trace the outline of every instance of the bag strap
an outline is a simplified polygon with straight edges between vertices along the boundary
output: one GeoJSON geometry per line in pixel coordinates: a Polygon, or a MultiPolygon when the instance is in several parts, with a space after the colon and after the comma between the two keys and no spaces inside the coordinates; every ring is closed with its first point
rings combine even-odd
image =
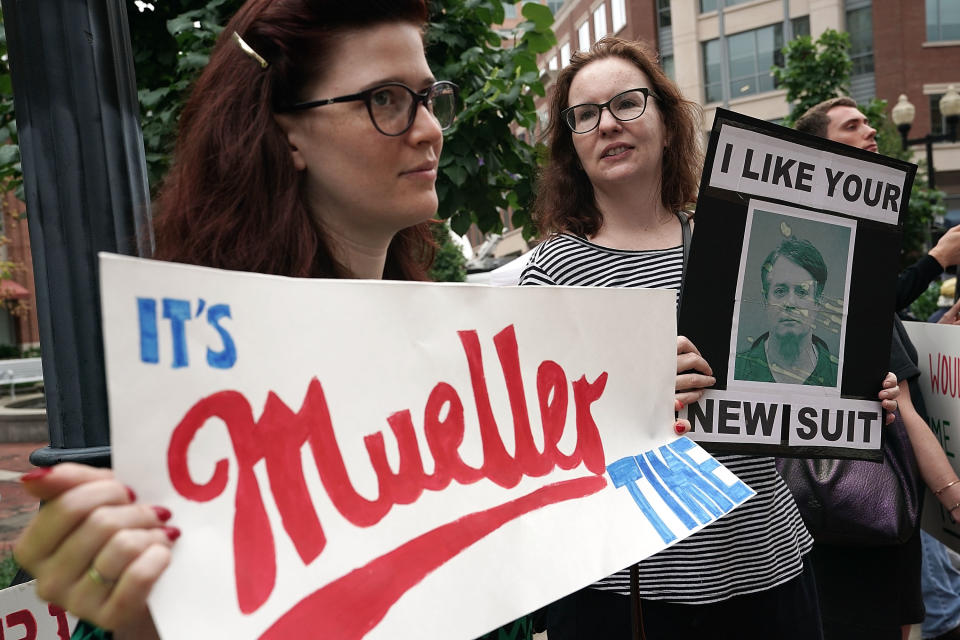
{"type": "Polygon", "coordinates": [[[641,604],[641,599],[639,593],[639,564],[634,564],[629,567],[630,601],[632,628],[632,636],[633,640],[646,640],[641,604]]]}
{"type": "Polygon", "coordinates": [[[684,286],[685,274],[690,251],[690,247],[692,239],[692,231],[690,223],[690,215],[683,211],[677,211],[676,215],[681,223],[683,252],[681,279],[681,283],[678,297],[677,312],[679,316],[680,305],[679,303],[682,299],[684,286]]]}

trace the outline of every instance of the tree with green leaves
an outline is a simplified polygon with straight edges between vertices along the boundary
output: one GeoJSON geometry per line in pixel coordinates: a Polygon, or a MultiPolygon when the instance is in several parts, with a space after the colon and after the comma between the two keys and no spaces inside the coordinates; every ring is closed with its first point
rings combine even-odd
{"type": "Polygon", "coordinates": [[[4,24],[0,13],[0,183],[4,186],[6,191],[13,191],[21,201],[24,196],[23,191],[21,167],[12,91],[12,82],[7,53],[7,43],[4,24]]]}
{"type": "MultiPolygon", "coordinates": [[[[207,61],[210,50],[224,23],[242,5],[242,0],[166,0],[149,5],[130,0],[127,9],[135,65],[148,172],[151,184],[155,186],[168,167],[176,129],[176,123],[190,83],[207,61]]],[[[12,88],[7,56],[7,44],[0,14],[0,179],[9,190],[15,190],[18,198],[23,199],[22,180],[12,88]]]]}
{"type": "Polygon", "coordinates": [[[149,178],[152,189],[156,187],[169,167],[179,115],[192,82],[207,63],[214,43],[228,20],[243,5],[243,0],[164,0],[152,2],[152,7],[141,10],[132,1],[128,7],[129,24],[141,113],[141,123],[149,178]]]}
{"type": "Polygon", "coordinates": [[[437,251],[429,273],[431,280],[438,282],[462,282],[466,280],[467,270],[466,266],[467,262],[462,250],[453,240],[450,234],[450,230],[446,223],[435,223],[430,226],[434,239],[437,244],[437,251]]]}
{"type": "Polygon", "coordinates": [[[436,77],[455,81],[461,88],[465,108],[445,140],[437,187],[440,203],[439,216],[449,219],[454,232],[464,234],[473,222],[483,231],[501,232],[501,210],[511,209],[513,226],[534,233],[529,216],[538,164],[537,149],[517,135],[517,129],[534,130],[538,121],[533,95],[545,95],[536,55],[547,51],[557,42],[550,28],[554,18],[547,6],[532,2],[525,3],[521,9],[524,20],[514,29],[507,44],[492,26],[504,22],[505,16],[502,0],[440,0],[431,3],[430,27],[427,34],[427,58],[436,77]]]}
{"type": "Polygon", "coordinates": [[[774,66],[771,71],[777,86],[787,90],[786,100],[792,105],[790,113],[784,122],[785,126],[793,126],[796,120],[811,107],[825,100],[850,93],[850,77],[852,66],[849,50],[851,45],[849,34],[827,29],[815,42],[810,35],[800,36],[789,42],[783,49],[784,67],[774,66]]]}
{"type": "MultiPolygon", "coordinates": [[[[850,39],[848,34],[828,29],[815,41],[809,36],[800,36],[783,48],[784,63],[782,67],[774,66],[771,71],[778,85],[787,91],[787,99],[791,104],[791,111],[783,124],[790,126],[811,107],[825,100],[841,95],[849,95],[852,64],[850,57],[850,39]]],[[[906,266],[916,261],[930,247],[930,225],[936,215],[943,215],[945,208],[943,201],[945,195],[942,191],[929,189],[925,166],[921,165],[911,191],[910,207],[904,222],[901,256],[901,265],[906,266]]],[[[902,148],[900,134],[887,117],[887,101],[875,98],[859,107],[877,130],[878,153],[904,160],[910,160],[910,152],[902,148]]]]}
{"type": "MultiPolygon", "coordinates": [[[[3,195],[0,206],[4,212],[14,217],[20,217],[20,213],[9,209],[13,203],[6,194],[11,192],[22,201],[24,197],[18,138],[12,92],[12,82],[8,61],[6,36],[1,13],[0,15],[0,189],[3,195]]],[[[0,293],[0,301],[13,316],[26,312],[27,304],[23,301],[12,298],[6,298],[0,293]]],[[[0,260],[0,280],[11,279],[16,271],[21,270],[26,266],[9,260],[0,260]]],[[[0,217],[0,247],[9,242],[6,232],[2,227],[3,219],[0,217]]]]}
{"type": "Polygon", "coordinates": [[[931,225],[946,213],[945,192],[929,188],[928,169],[925,160],[916,161],[909,150],[903,149],[899,132],[894,125],[886,116],[886,101],[874,99],[870,104],[879,103],[881,107],[879,117],[873,113],[864,111],[877,131],[878,153],[910,162],[917,161],[918,169],[912,188],[908,213],[904,220],[901,250],[901,268],[908,266],[924,255],[932,245],[931,225]]]}
{"type": "MultiPolygon", "coordinates": [[[[451,132],[447,133],[437,186],[440,201],[439,214],[461,235],[474,223],[483,231],[502,231],[501,211],[510,210],[514,226],[529,228],[529,207],[532,201],[538,158],[537,148],[517,135],[523,130],[533,130],[538,122],[533,95],[545,95],[536,58],[555,44],[550,9],[537,3],[526,3],[521,10],[525,20],[507,34],[494,29],[506,19],[502,0],[433,0],[426,39],[428,59],[437,78],[450,79],[460,85],[464,108],[451,132]]],[[[243,0],[165,0],[147,5],[131,0],[127,6],[141,112],[141,120],[150,185],[155,188],[168,168],[178,120],[190,83],[205,65],[213,45],[230,16],[241,6],[243,0]]],[[[4,57],[0,61],[0,142],[10,141],[0,148],[0,178],[16,189],[20,183],[20,169],[9,72],[4,57]]],[[[5,39],[0,39],[1,53],[5,53],[5,39]]]]}

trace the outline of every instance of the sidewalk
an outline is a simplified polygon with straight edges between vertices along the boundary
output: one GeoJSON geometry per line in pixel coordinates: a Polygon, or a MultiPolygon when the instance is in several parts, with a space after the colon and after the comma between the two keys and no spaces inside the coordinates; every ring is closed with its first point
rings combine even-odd
{"type": "Polygon", "coordinates": [[[0,443],[0,556],[7,555],[14,541],[36,511],[39,503],[23,489],[19,480],[20,476],[34,468],[27,459],[31,452],[48,444],[44,443],[0,443]]]}

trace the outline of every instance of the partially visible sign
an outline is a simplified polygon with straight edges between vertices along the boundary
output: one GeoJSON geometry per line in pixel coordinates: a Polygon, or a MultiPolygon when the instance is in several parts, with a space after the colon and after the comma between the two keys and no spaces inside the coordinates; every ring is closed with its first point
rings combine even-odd
{"type": "MultiPolygon", "coordinates": [[[[918,353],[918,365],[921,371],[920,386],[928,416],[927,421],[955,470],[960,474],[960,331],[955,326],[905,321],[904,326],[918,353]]],[[[922,513],[922,526],[926,531],[954,549],[960,551],[960,525],[954,522],[950,514],[928,490],[922,513]]],[[[960,508],[953,513],[960,518],[960,508]]]]}
{"type": "Polygon", "coordinates": [[[700,401],[687,406],[684,415],[692,424],[691,436],[711,451],[789,456],[880,459],[883,413],[877,395],[887,370],[900,229],[916,167],[911,165],[721,109],[717,111],[697,204],[696,225],[685,278],[678,331],[691,339],[711,366],[717,382],[700,401]]]}
{"type": "Polygon", "coordinates": [[[39,599],[35,592],[35,580],[0,591],[0,638],[7,640],[69,640],[77,621],[75,617],[66,613],[62,608],[39,599]]]}
{"type": "Polygon", "coordinates": [[[174,547],[174,560],[151,594],[151,610],[164,638],[362,638],[471,639],[659,551],[727,513],[753,492],[690,440],[672,435],[676,350],[674,291],[604,288],[506,288],[445,284],[289,279],[102,255],[102,302],[114,468],[145,502],[168,506],[183,534],[174,547]]]}

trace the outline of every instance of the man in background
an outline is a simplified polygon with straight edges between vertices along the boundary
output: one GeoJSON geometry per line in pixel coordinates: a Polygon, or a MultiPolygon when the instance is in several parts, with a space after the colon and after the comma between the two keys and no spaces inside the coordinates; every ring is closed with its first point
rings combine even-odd
{"type": "MultiPolygon", "coordinates": [[[[876,131],[851,97],[844,96],[826,100],[812,107],[796,121],[795,128],[800,131],[873,152],[877,152],[876,131]]],[[[937,278],[949,267],[960,263],[960,226],[956,226],[946,232],[928,254],[902,272],[898,280],[896,309],[900,310],[910,305],[937,278]]]]}
{"type": "MultiPolygon", "coordinates": [[[[826,639],[869,637],[871,623],[882,625],[879,619],[904,625],[904,638],[909,624],[923,621],[922,633],[924,640],[960,640],[960,573],[950,566],[946,548],[936,540],[924,533],[903,544],[886,548],[836,547],[816,544],[811,555],[815,568],[826,639]],[[838,606],[837,602],[854,592],[867,593],[879,586],[890,584],[895,591],[881,589],[887,593],[883,602],[873,599],[862,607],[854,603],[838,606]],[[872,621],[849,620],[851,609],[876,611],[872,621]],[[916,580],[921,582],[923,602],[915,602],[916,580]],[[917,538],[922,538],[922,573],[918,576],[920,545],[917,538]]],[[[927,477],[934,460],[945,462],[936,439],[924,420],[926,415],[917,381],[919,371],[915,364],[916,353],[899,319],[895,316],[890,368],[900,379],[901,394],[898,404],[918,460],[925,458],[928,463],[927,477]]],[[[877,153],[876,131],[851,97],[837,97],[812,106],[795,124],[797,130],[877,153]]],[[[947,267],[960,263],[960,229],[960,225],[948,231],[927,255],[901,273],[897,285],[896,309],[902,309],[910,305],[947,267]]]]}

